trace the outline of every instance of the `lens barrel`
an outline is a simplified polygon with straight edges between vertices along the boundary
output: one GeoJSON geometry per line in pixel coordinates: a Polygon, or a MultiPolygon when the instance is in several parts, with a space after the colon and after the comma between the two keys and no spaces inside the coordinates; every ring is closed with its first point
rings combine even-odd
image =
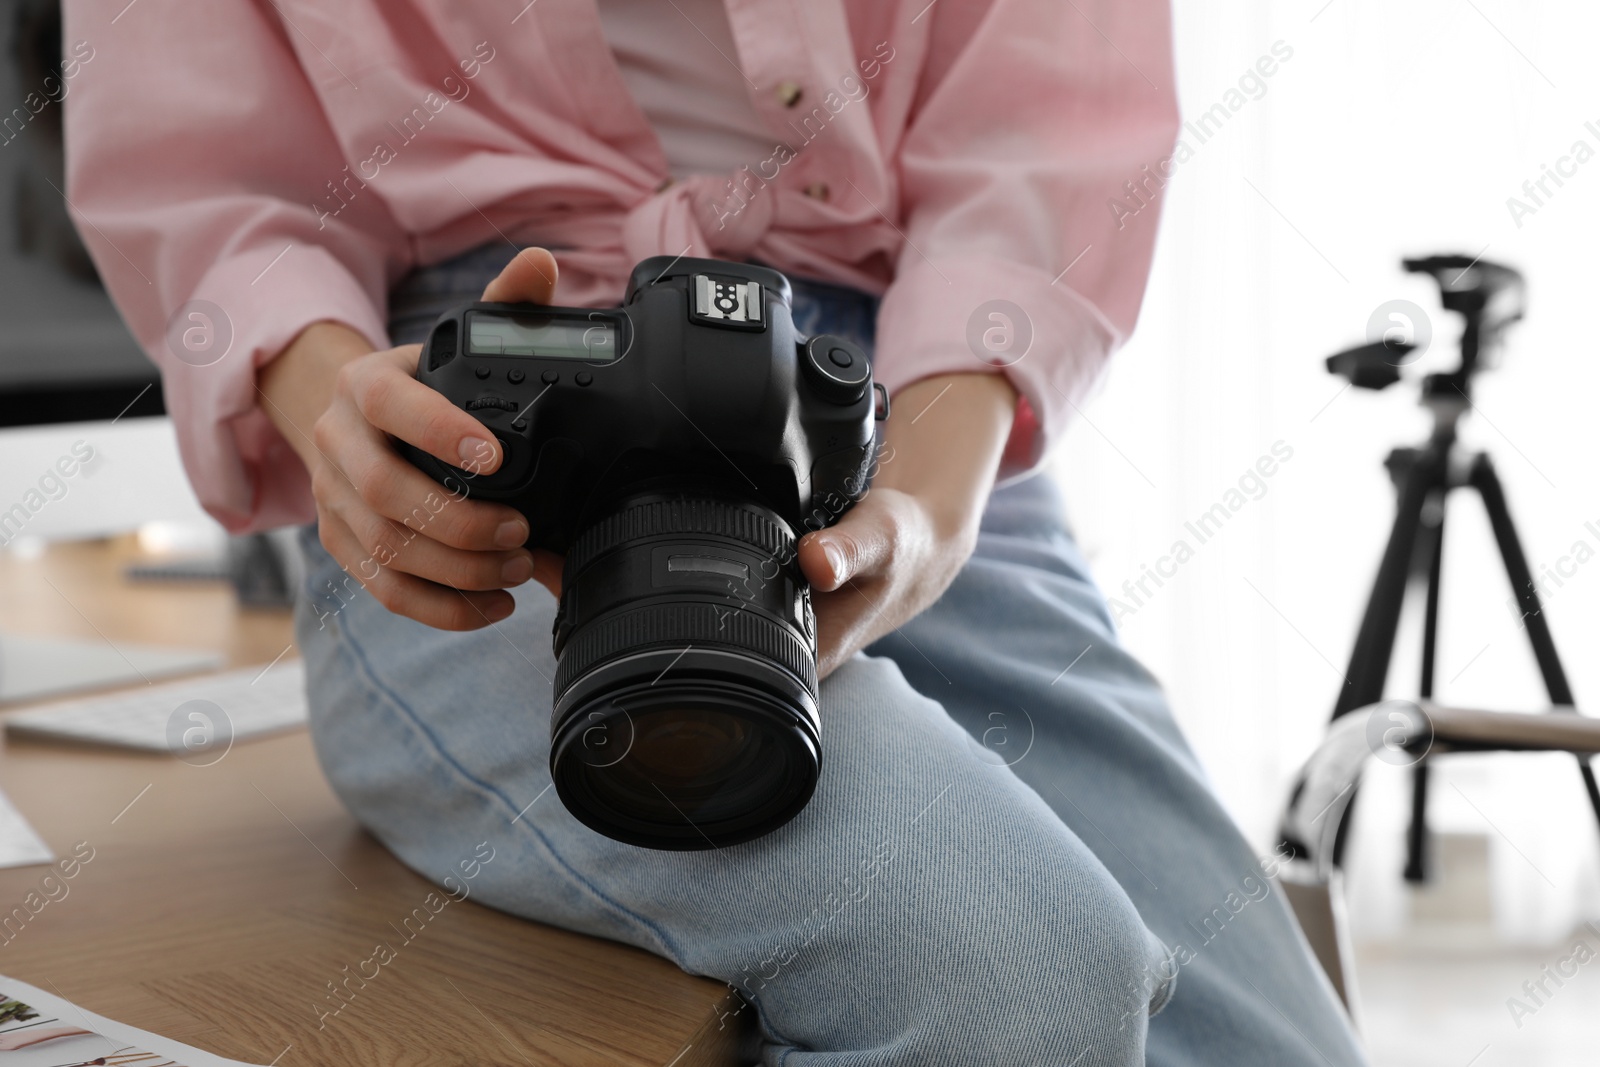
{"type": "Polygon", "coordinates": [[[806,806],[821,771],[814,623],[809,591],[796,562],[796,533],[777,513],[753,504],[713,496],[635,496],[578,536],[567,556],[554,640],[557,657],[551,772],[559,796],[572,815],[605,836],[644,847],[677,851],[721,847],[757,838],[784,824],[806,806]]]}

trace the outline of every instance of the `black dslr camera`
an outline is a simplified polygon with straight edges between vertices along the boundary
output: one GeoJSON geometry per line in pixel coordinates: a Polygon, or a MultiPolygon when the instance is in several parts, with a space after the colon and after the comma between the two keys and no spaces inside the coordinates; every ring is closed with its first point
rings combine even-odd
{"type": "Polygon", "coordinates": [[[662,256],[644,260],[632,272],[623,306],[609,311],[476,302],[443,315],[424,346],[417,377],[475,415],[504,445],[504,462],[493,474],[471,474],[405,446],[405,456],[434,478],[475,498],[508,503],[528,517],[531,546],[566,554],[557,620],[551,770],[557,793],[574,817],[613,839],[657,849],[702,849],[747,841],[783,825],[806,805],[820,773],[815,620],[795,549],[800,533],[832,524],[866,491],[874,451],[875,387],[866,353],[840,336],[799,337],[790,318],[791,287],[781,273],[752,265],[662,256]]]}

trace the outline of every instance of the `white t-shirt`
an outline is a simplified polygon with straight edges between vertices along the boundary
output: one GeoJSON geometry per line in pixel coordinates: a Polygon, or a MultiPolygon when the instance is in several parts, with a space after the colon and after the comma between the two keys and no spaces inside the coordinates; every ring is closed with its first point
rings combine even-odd
{"type": "Polygon", "coordinates": [[[698,173],[730,173],[745,165],[754,165],[772,154],[776,141],[750,101],[748,86],[737,64],[737,53],[723,0],[597,0],[604,33],[632,95],[654,128],[666,154],[671,175],[677,180],[698,173]]]}

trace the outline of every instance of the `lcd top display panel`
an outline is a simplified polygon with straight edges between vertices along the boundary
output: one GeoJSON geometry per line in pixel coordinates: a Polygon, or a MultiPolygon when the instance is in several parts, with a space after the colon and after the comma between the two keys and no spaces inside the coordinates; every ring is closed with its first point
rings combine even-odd
{"type": "Polygon", "coordinates": [[[500,355],[579,360],[587,362],[610,362],[617,356],[616,330],[614,325],[601,319],[575,318],[536,312],[520,313],[473,311],[468,314],[468,350],[470,355],[500,355]]]}

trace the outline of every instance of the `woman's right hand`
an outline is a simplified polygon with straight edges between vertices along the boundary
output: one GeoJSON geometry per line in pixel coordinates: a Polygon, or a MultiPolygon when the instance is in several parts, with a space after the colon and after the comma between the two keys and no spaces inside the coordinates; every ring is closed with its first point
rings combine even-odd
{"type": "MultiPolygon", "coordinates": [[[[334,559],[387,609],[443,630],[472,630],[509,617],[515,604],[507,589],[535,577],[554,592],[560,589],[560,559],[551,553],[523,547],[529,533],[527,520],[510,506],[465,498],[434,481],[396,453],[393,441],[399,439],[470,473],[492,473],[503,459],[498,441],[478,420],[414,377],[421,348],[414,344],[375,352],[358,334],[341,324],[324,322],[310,326],[258,375],[266,412],[301,457],[310,473],[322,544],[334,559]]],[[[483,300],[551,303],[556,275],[555,259],[544,249],[526,249],[485,290],[483,300]]]]}

